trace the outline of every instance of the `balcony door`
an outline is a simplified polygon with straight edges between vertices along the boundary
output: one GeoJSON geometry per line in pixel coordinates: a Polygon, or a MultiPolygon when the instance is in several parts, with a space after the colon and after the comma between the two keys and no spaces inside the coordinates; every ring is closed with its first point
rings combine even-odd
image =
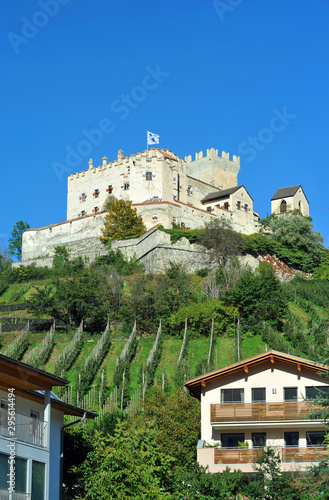
{"type": "Polygon", "coordinates": [[[298,391],[297,387],[288,387],[284,388],[284,401],[287,402],[297,402],[298,396],[298,391]]]}
{"type": "Polygon", "coordinates": [[[261,448],[265,447],[266,443],[266,433],[252,433],[252,447],[255,448],[261,448]]]}
{"type": "Polygon", "coordinates": [[[233,403],[244,403],[244,389],[237,389],[234,388],[230,389],[221,389],[221,402],[222,404],[233,403]]]}
{"type": "Polygon", "coordinates": [[[252,403],[261,403],[266,402],[266,388],[252,388],[252,403]]]}
{"type": "Polygon", "coordinates": [[[291,431],[284,433],[285,447],[298,447],[299,443],[299,432],[291,431]]]}
{"type": "Polygon", "coordinates": [[[239,443],[241,443],[245,441],[245,434],[243,433],[222,433],[221,436],[221,442],[222,448],[237,448],[239,447],[239,443]]]}

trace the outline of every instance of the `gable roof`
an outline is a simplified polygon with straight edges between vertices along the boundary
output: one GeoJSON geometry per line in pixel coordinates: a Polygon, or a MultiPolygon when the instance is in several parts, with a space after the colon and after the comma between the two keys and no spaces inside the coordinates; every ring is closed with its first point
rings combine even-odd
{"type": "MultiPolygon", "coordinates": [[[[15,388],[15,395],[44,405],[45,390],[51,390],[53,386],[66,386],[69,382],[68,380],[22,362],[16,360],[0,353],[0,389],[8,390],[8,388],[15,388]]],[[[85,413],[84,409],[72,405],[64,402],[51,392],[51,407],[58,409],[69,415],[81,416],[85,413]]],[[[98,415],[94,412],[86,411],[86,418],[94,418],[98,415]]]]}
{"type": "Polygon", "coordinates": [[[295,195],[299,188],[301,188],[306,199],[308,203],[309,203],[306,196],[304,191],[301,185],[299,183],[299,185],[281,188],[278,189],[272,197],[270,201],[283,198],[291,197],[295,195]]]}
{"type": "Polygon", "coordinates": [[[242,376],[249,372],[250,367],[264,363],[269,363],[274,364],[279,361],[296,366],[297,371],[300,371],[305,368],[318,372],[328,373],[329,367],[324,365],[319,364],[312,361],[301,358],[270,349],[270,350],[252,357],[243,360],[224,367],[193,378],[185,382],[185,385],[189,390],[192,395],[200,399],[201,389],[202,387],[206,387],[208,382],[215,380],[232,373],[241,373],[242,376]]]}
{"type": "Polygon", "coordinates": [[[202,204],[207,203],[211,201],[215,201],[220,200],[226,198],[241,188],[244,188],[251,199],[253,201],[252,197],[250,195],[244,185],[239,185],[227,189],[210,193],[204,197],[201,201],[202,204]]]}
{"type": "Polygon", "coordinates": [[[6,387],[6,388],[13,387],[24,390],[45,389],[51,390],[53,386],[64,386],[70,382],[63,378],[9,357],[2,354],[0,354],[0,385],[6,387]]]}

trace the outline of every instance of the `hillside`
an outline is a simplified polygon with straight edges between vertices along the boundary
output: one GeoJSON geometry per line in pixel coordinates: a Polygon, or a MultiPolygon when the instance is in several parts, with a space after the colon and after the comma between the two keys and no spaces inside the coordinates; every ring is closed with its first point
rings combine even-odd
{"type": "Polygon", "coordinates": [[[185,237],[202,245],[209,250],[217,264],[215,269],[202,269],[193,274],[181,265],[170,263],[165,274],[146,275],[136,258],[128,260],[118,251],[110,250],[90,265],[79,258],[71,260],[65,247],[57,247],[51,268],[31,266],[0,269],[0,320],[2,327],[0,342],[1,352],[67,378],[70,382],[70,390],[59,395],[70,402],[81,404],[100,412],[118,407],[124,409],[132,398],[136,412],[145,391],[154,384],[170,394],[183,385],[185,380],[271,348],[303,357],[318,359],[327,347],[329,312],[328,252],[322,247],[320,235],[313,233],[309,218],[295,214],[288,218],[268,218],[262,222],[267,232],[243,237],[217,221],[202,230],[191,231],[175,228],[169,232],[173,241],[185,237]],[[299,273],[291,271],[288,282],[280,282],[276,274],[277,259],[264,257],[273,250],[285,262],[300,269],[299,273]],[[242,265],[236,257],[247,252],[264,260],[256,271],[242,265]],[[291,228],[297,231],[292,239],[291,228]]]}

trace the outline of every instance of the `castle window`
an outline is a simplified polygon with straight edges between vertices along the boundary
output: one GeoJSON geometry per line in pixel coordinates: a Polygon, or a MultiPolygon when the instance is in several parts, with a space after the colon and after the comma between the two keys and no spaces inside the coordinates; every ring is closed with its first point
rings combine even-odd
{"type": "Polygon", "coordinates": [[[280,213],[285,213],[287,210],[287,204],[285,200],[282,200],[281,204],[280,205],[280,213]]]}
{"type": "Polygon", "coordinates": [[[238,210],[241,210],[241,202],[239,201],[237,201],[236,206],[238,210]]]}
{"type": "Polygon", "coordinates": [[[224,208],[225,210],[229,210],[229,203],[227,202],[224,203],[224,208]]]}
{"type": "Polygon", "coordinates": [[[85,202],[87,197],[86,193],[82,193],[80,197],[80,201],[83,202],[85,202]]]}
{"type": "Polygon", "coordinates": [[[94,196],[96,198],[98,198],[100,194],[100,193],[99,189],[95,189],[94,196]]]}
{"type": "Polygon", "coordinates": [[[188,196],[192,196],[193,194],[193,190],[192,186],[188,186],[187,188],[187,192],[188,196]]]}
{"type": "Polygon", "coordinates": [[[148,181],[152,181],[152,172],[146,172],[146,175],[145,180],[148,181]]]}
{"type": "Polygon", "coordinates": [[[129,190],[130,188],[130,184],[129,183],[125,183],[124,186],[124,190],[129,190]]]}

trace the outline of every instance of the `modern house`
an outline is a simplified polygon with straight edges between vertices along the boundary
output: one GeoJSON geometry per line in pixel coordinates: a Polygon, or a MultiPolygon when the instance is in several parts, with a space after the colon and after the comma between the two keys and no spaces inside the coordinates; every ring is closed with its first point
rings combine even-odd
{"type": "Polygon", "coordinates": [[[322,421],[309,418],[312,406],[309,400],[319,394],[318,388],[329,393],[329,383],[321,374],[328,373],[329,368],[301,358],[272,350],[263,353],[194,378],[187,381],[185,385],[193,396],[197,397],[201,403],[201,440],[198,444],[197,458],[200,465],[209,467],[209,472],[221,472],[228,466],[233,469],[238,469],[244,472],[252,472],[254,464],[266,446],[274,447],[281,459],[281,469],[285,471],[298,468],[303,469],[323,458],[325,429],[322,421]]]}
{"type": "Polygon", "coordinates": [[[64,414],[79,417],[95,418],[95,414],[65,403],[51,392],[54,386],[65,386],[69,381],[0,354],[0,397],[1,401],[0,416],[0,500],[58,500],[61,496],[61,464],[63,421],[64,414]]]}

